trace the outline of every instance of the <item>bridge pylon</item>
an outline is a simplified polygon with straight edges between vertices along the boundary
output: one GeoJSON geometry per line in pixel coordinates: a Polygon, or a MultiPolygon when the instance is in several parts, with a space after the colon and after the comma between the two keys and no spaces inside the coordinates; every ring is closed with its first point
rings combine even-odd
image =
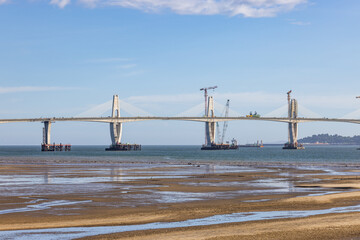
{"type": "Polygon", "coordinates": [[[51,121],[44,121],[43,124],[44,122],[43,133],[43,144],[49,145],[50,144],[51,144],[50,136],[51,130],[51,121]]]}
{"type": "MultiPolygon", "coordinates": [[[[105,149],[107,151],[120,151],[141,150],[141,145],[135,144],[123,144],[121,143],[122,131],[122,123],[120,122],[110,122],[110,133],[112,144],[110,147],[105,149]]],[[[112,114],[112,118],[120,118],[120,106],[119,102],[118,95],[114,95],[113,97],[112,114]]]]}
{"type": "MultiPolygon", "coordinates": [[[[112,123],[114,122],[110,123],[110,133],[111,137],[112,145],[116,145],[121,143],[122,131],[122,123],[112,123]]],[[[112,117],[120,117],[120,107],[119,102],[118,95],[114,95],[113,97],[112,112],[112,117]]]]}
{"type": "MultiPolygon", "coordinates": [[[[212,143],[215,143],[215,138],[216,126],[215,122],[206,122],[205,125],[205,145],[207,146],[211,146],[212,143]]],[[[214,101],[212,96],[209,96],[208,99],[208,103],[206,115],[207,117],[211,117],[211,118],[215,117],[214,108],[214,101]]]]}
{"type": "MultiPolygon", "coordinates": [[[[304,147],[300,144],[298,144],[298,123],[293,122],[289,122],[288,125],[288,142],[284,145],[283,149],[304,149],[304,147]]],[[[289,91],[288,94],[288,118],[291,119],[296,119],[298,116],[298,103],[296,99],[290,99],[290,95],[291,91],[289,91]]]]}

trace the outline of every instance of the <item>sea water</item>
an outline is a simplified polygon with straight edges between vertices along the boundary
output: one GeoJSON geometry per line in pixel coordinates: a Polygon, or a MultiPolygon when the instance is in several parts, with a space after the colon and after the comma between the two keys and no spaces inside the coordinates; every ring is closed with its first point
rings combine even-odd
{"type": "Polygon", "coordinates": [[[122,162],[126,161],[135,162],[183,162],[225,162],[262,162],[307,163],[358,163],[360,160],[360,150],[356,150],[358,146],[335,146],[331,145],[317,146],[308,146],[303,150],[283,150],[281,145],[273,146],[266,146],[263,148],[240,148],[236,150],[226,150],[210,151],[200,150],[200,146],[151,146],[147,145],[143,146],[141,151],[105,151],[106,146],[78,146],[74,145],[70,152],[40,152],[40,146],[0,146],[0,159],[9,161],[21,158],[33,158],[42,160],[63,159],[71,161],[94,160],[101,160],[115,162],[122,162]]]}

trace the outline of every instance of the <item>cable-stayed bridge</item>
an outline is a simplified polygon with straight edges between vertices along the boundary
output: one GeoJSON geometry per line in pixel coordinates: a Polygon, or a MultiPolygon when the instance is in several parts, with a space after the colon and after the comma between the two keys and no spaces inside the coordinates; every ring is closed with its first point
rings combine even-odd
{"type": "MultiPolygon", "coordinates": [[[[75,117],[63,117],[41,118],[7,119],[0,119],[0,124],[8,123],[31,122],[40,122],[44,123],[43,140],[43,144],[50,144],[50,139],[51,123],[58,122],[66,122],[70,121],[79,122],[92,122],[109,123],[112,145],[121,143],[122,131],[122,124],[130,122],[163,120],[166,121],[186,121],[201,122],[205,123],[205,134],[206,144],[210,144],[215,142],[215,122],[234,121],[267,121],[288,123],[289,128],[288,143],[291,146],[297,146],[298,124],[308,122],[330,122],[347,123],[360,124],[360,119],[356,118],[333,118],[311,117],[298,117],[298,111],[299,107],[297,101],[288,97],[288,104],[268,114],[264,117],[247,117],[243,116],[231,117],[216,117],[214,111],[214,102],[212,96],[209,96],[208,105],[208,113],[204,116],[182,116],[166,117],[146,116],[124,117],[120,116],[120,103],[134,113],[140,112],[143,115],[150,114],[145,111],[120,101],[115,94],[112,103],[112,113],[111,117],[83,117],[79,116],[75,117]],[[283,112],[284,110],[288,111],[288,117],[273,117],[267,115],[283,112]]],[[[97,108],[80,115],[86,115],[96,111],[104,113],[112,102],[110,101],[95,107],[97,108]]],[[[197,110],[201,106],[199,105],[179,115],[192,113],[197,110]]],[[[315,113],[305,108],[305,111],[313,115],[317,115],[315,113]]],[[[237,114],[234,110],[232,114],[237,114]]]]}

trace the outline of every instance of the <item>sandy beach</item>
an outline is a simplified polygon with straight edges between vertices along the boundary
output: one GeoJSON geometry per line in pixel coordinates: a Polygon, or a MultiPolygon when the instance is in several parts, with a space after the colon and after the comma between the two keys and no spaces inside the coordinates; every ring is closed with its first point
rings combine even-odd
{"type": "Polygon", "coordinates": [[[20,159],[11,162],[1,159],[0,174],[0,238],[22,237],[26,239],[35,239],[40,236],[44,239],[204,239],[210,240],[233,239],[360,239],[360,174],[357,164],[348,165],[334,164],[327,166],[322,164],[230,163],[139,163],[129,162],[117,163],[104,161],[76,163],[62,160],[46,162],[33,159],[20,159]]]}

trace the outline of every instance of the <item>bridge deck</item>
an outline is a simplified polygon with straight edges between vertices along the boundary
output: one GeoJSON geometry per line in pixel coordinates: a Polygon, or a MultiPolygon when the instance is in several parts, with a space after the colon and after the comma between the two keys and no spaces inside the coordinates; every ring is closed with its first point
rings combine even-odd
{"type": "Polygon", "coordinates": [[[139,121],[162,120],[184,121],[207,122],[212,122],[235,121],[241,120],[258,121],[266,121],[281,122],[290,123],[313,122],[334,122],[351,123],[360,124],[360,119],[348,119],[326,118],[287,118],[265,117],[212,117],[154,117],[148,116],[150,117],[87,117],[79,118],[73,117],[67,118],[63,117],[57,118],[58,117],[48,118],[36,118],[14,119],[0,119],[0,123],[30,122],[43,122],[48,121],[52,122],[69,121],[92,122],[115,123],[121,122],[122,123],[139,121]]]}

